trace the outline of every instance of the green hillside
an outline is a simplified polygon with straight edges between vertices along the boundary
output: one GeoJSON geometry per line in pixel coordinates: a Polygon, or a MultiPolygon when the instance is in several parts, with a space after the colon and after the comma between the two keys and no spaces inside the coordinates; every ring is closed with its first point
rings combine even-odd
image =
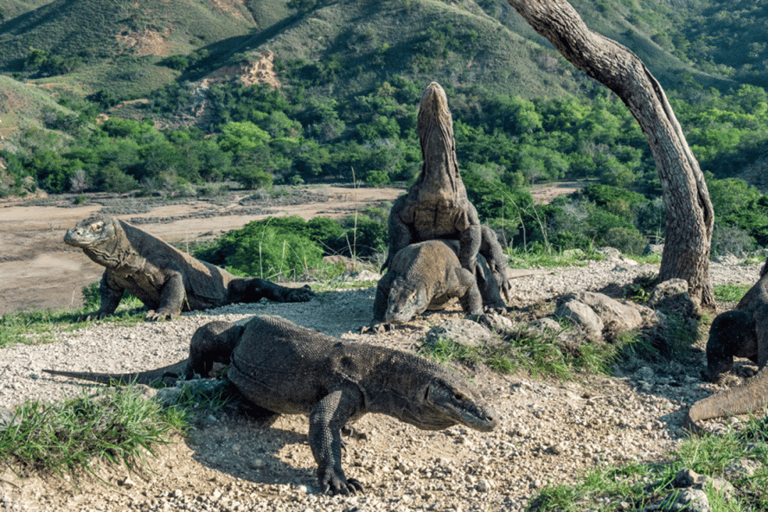
{"type": "Polygon", "coordinates": [[[16,17],[52,2],[54,0],[5,0],[0,6],[0,22],[16,17]]]}
{"type": "MultiPolygon", "coordinates": [[[[186,72],[179,80],[196,80],[222,66],[238,62],[249,54],[272,50],[280,62],[301,60],[319,62],[319,73],[336,66],[333,78],[344,78],[344,88],[328,92],[333,96],[352,96],[368,89],[394,73],[422,82],[433,80],[465,86],[478,84],[501,93],[533,97],[581,94],[589,81],[571,67],[502,0],[464,0],[452,3],[440,0],[338,1],[296,0],[227,0],[219,1],[146,0],[139,3],[128,0],[57,0],[0,23],[0,72],[15,73],[17,77],[60,82],[92,92],[104,90],[123,99],[139,97],[178,78],[179,68],[186,72]],[[169,55],[190,59],[194,65],[188,68],[158,64],[169,55]]],[[[685,72],[701,83],[726,88],[735,85],[733,73],[710,66],[700,70],[687,55],[680,27],[693,18],[687,11],[649,0],[634,0],[609,3],[604,0],[576,0],[574,5],[590,26],[635,50],[664,84],[675,82],[685,72]]],[[[42,3],[15,1],[16,10],[42,3]]],[[[701,8],[703,1],[685,2],[691,10],[701,8]]]]}
{"type": "Polygon", "coordinates": [[[255,27],[250,14],[238,1],[221,1],[222,10],[207,0],[158,0],[135,2],[124,0],[57,0],[0,24],[0,71],[7,73],[15,73],[26,78],[40,78],[53,75],[67,75],[67,80],[79,82],[92,89],[98,83],[117,81],[126,95],[132,84],[139,91],[145,91],[174,80],[175,74],[155,71],[153,64],[168,55],[189,53],[198,48],[247,34],[255,27]]]}
{"type": "Polygon", "coordinates": [[[47,89],[33,85],[22,84],[8,77],[0,75],[0,135],[7,139],[21,131],[32,129],[43,129],[46,114],[56,116],[75,115],[72,111],[58,104],[47,89]]]}

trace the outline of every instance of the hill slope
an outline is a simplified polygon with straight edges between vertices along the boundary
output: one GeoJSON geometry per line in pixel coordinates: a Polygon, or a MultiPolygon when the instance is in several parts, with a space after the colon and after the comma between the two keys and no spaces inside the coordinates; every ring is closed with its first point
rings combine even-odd
{"type": "MultiPolygon", "coordinates": [[[[148,0],[137,3],[126,0],[57,0],[0,24],[0,72],[23,72],[25,77],[42,78],[47,74],[62,74],[92,92],[103,88],[120,97],[135,97],[178,78],[178,73],[157,64],[168,55],[189,55],[196,64],[181,78],[195,80],[223,65],[233,64],[252,52],[273,51],[280,61],[308,60],[342,68],[332,78],[343,77],[347,94],[359,93],[394,72],[422,82],[436,80],[457,85],[480,84],[497,91],[529,97],[579,94],[587,80],[569,65],[502,0],[464,0],[450,3],[439,0],[337,1],[295,0],[148,0]],[[36,67],[29,61],[31,47],[55,55],[59,66],[36,67]]],[[[714,68],[702,73],[670,42],[667,33],[688,17],[665,4],[648,0],[608,4],[603,0],[579,0],[572,2],[591,27],[634,49],[663,83],[676,80],[680,72],[687,72],[706,85],[730,86],[733,82],[714,68]]],[[[707,2],[687,1],[691,9],[707,2]]]]}

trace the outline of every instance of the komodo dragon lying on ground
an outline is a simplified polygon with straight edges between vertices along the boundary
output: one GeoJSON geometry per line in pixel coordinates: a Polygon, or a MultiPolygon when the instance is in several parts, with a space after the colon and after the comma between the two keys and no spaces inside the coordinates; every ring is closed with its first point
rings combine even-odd
{"type": "Polygon", "coordinates": [[[375,333],[387,328],[392,324],[402,324],[427,310],[440,310],[451,298],[458,298],[465,313],[475,317],[483,316],[483,306],[493,309],[504,309],[505,305],[499,294],[498,278],[491,271],[481,253],[477,258],[480,274],[479,278],[460,266],[458,258],[459,242],[455,240],[430,240],[404,247],[395,255],[387,272],[378,283],[374,305],[374,312],[371,329],[375,333]]]}
{"type": "Polygon", "coordinates": [[[341,467],[341,429],[347,421],[353,421],[370,412],[386,414],[425,430],[438,430],[462,424],[480,431],[492,431],[498,424],[498,416],[475,388],[438,364],[413,354],[373,345],[345,342],[273,316],[255,316],[244,325],[219,322],[203,326],[193,336],[189,359],[161,369],[140,374],[98,374],[46,371],[53,374],[104,382],[133,380],[142,383],[158,379],[171,368],[179,374],[202,372],[215,361],[223,361],[230,351],[228,378],[249,402],[274,414],[309,414],[309,444],[318,466],[317,473],[320,491],[346,495],[363,489],[358,481],[346,478],[341,467]]]}
{"type": "Polygon", "coordinates": [[[483,255],[492,271],[501,277],[500,284],[502,294],[509,300],[511,287],[505,273],[506,259],[496,236],[491,229],[482,230],[476,209],[469,200],[460,174],[456,155],[452,119],[445,92],[439,84],[432,82],[425,89],[421,98],[417,124],[423,158],[422,171],[407,193],[394,202],[389,217],[389,245],[388,256],[381,270],[388,268],[398,251],[410,244],[433,239],[456,239],[460,242],[459,260],[462,267],[476,275],[476,259],[479,251],[483,255]]]}
{"type": "Polygon", "coordinates": [[[745,295],[737,305],[735,310],[718,315],[712,324],[706,350],[708,365],[708,376],[711,381],[717,381],[722,373],[732,370],[734,356],[745,357],[758,364],[760,371],[743,385],[734,387],[711,396],[697,402],[691,407],[685,419],[685,427],[695,431],[700,430],[697,421],[724,416],[728,414],[743,414],[756,411],[768,404],[768,314],[768,258],[760,272],[760,279],[745,295]]]}
{"type": "Polygon", "coordinates": [[[86,316],[86,320],[99,319],[114,313],[126,289],[138,297],[150,310],[147,314],[148,320],[173,319],[183,311],[207,309],[240,302],[256,302],[263,298],[281,302],[298,302],[310,300],[314,295],[309,286],[298,288],[284,287],[260,278],[237,278],[221,268],[198,260],[155,237],[121,220],[108,216],[98,216],[82,220],[66,233],[63,242],[82,249],[90,259],[106,268],[100,284],[101,305],[99,310],[86,316]]]}

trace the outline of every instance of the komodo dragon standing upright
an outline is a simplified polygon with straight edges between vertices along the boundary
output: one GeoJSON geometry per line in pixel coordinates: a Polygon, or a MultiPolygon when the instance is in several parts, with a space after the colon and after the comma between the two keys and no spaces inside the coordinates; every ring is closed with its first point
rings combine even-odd
{"type": "Polygon", "coordinates": [[[737,305],[735,310],[718,315],[712,324],[706,350],[708,365],[708,378],[715,383],[722,373],[732,370],[734,356],[748,358],[759,365],[760,371],[740,386],[736,386],[696,402],[690,409],[685,419],[685,427],[695,431],[699,430],[698,421],[719,417],[729,414],[743,414],[756,411],[768,404],[768,322],[768,259],[766,259],[758,281],[744,296],[737,305]]]}
{"type": "Polygon", "coordinates": [[[491,229],[482,230],[476,209],[469,199],[459,171],[456,155],[452,119],[445,92],[438,83],[432,82],[423,91],[418,115],[417,126],[423,157],[422,171],[407,193],[395,201],[389,215],[389,243],[388,256],[381,270],[388,268],[398,251],[410,244],[433,239],[456,239],[460,242],[459,260],[462,267],[475,274],[477,253],[482,253],[493,273],[501,276],[500,285],[502,294],[509,299],[511,287],[505,273],[506,259],[496,236],[491,229]]]}
{"type": "Polygon", "coordinates": [[[378,332],[393,324],[402,324],[427,310],[440,310],[451,298],[458,298],[465,313],[478,318],[484,314],[484,305],[491,309],[504,309],[504,303],[499,294],[498,277],[494,275],[481,253],[477,258],[480,274],[479,278],[460,266],[458,258],[459,242],[455,240],[430,240],[406,246],[395,255],[387,272],[378,282],[374,305],[374,312],[371,328],[372,332],[378,332]]]}
{"type": "Polygon", "coordinates": [[[228,378],[245,398],[269,414],[309,414],[309,444],[318,467],[317,472],[320,491],[347,495],[363,489],[357,480],[346,478],[341,466],[341,428],[349,421],[353,421],[368,413],[385,414],[425,430],[438,430],[461,424],[484,432],[493,430],[499,423],[498,416],[474,387],[438,364],[416,355],[384,347],[343,341],[294,324],[277,316],[255,316],[243,325],[221,322],[205,325],[193,336],[189,359],[159,370],[136,374],[99,374],[47,371],[54,374],[103,382],[132,380],[141,383],[156,379],[175,366],[179,374],[205,371],[207,365],[227,359],[230,351],[228,378]]]}
{"type": "Polygon", "coordinates": [[[256,302],[263,298],[281,302],[298,302],[310,300],[314,294],[308,286],[297,288],[284,287],[260,278],[238,278],[223,269],[196,259],[153,236],[119,219],[109,216],[97,216],[79,221],[74,228],[68,230],[64,238],[65,243],[82,249],[90,259],[106,268],[100,283],[101,306],[99,310],[86,316],[86,319],[101,318],[114,313],[126,289],[137,297],[151,310],[147,314],[148,320],[173,319],[183,311],[207,309],[240,302],[256,302]]]}

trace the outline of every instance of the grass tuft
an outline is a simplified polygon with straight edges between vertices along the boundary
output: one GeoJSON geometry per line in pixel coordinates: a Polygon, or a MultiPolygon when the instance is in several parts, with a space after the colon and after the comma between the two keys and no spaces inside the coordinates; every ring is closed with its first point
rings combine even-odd
{"type": "Polygon", "coordinates": [[[741,284],[720,284],[713,287],[714,294],[716,299],[723,302],[739,302],[741,299],[751,287],[753,285],[741,284]]]}
{"type": "Polygon", "coordinates": [[[62,475],[66,472],[73,473],[81,467],[93,473],[92,464],[94,460],[104,459],[114,463],[124,462],[131,469],[137,461],[143,461],[144,451],[152,453],[155,445],[169,443],[171,434],[185,428],[185,414],[182,409],[174,408],[163,409],[157,402],[145,398],[135,388],[102,388],[93,396],[84,395],[53,404],[31,401],[26,402],[18,407],[11,425],[0,433],[0,462],[12,468],[19,467],[62,475]]]}

